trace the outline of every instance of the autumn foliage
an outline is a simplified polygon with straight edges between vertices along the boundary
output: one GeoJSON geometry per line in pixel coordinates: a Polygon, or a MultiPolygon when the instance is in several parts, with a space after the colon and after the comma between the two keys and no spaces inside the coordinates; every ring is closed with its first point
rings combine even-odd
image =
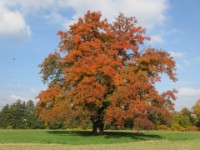
{"type": "Polygon", "coordinates": [[[57,33],[60,36],[59,51],[49,55],[40,66],[43,81],[48,84],[48,88],[40,93],[38,97],[39,101],[37,105],[37,109],[42,119],[48,122],[62,119],[64,123],[69,124],[77,119],[82,126],[91,121],[93,124],[93,131],[97,132],[99,129],[102,133],[104,125],[114,125],[119,128],[126,126],[132,127],[136,126],[146,128],[150,128],[155,126],[155,120],[166,121],[169,115],[170,111],[173,111],[173,100],[175,100],[174,91],[176,90],[159,93],[155,86],[155,82],[160,82],[161,78],[160,74],[167,74],[172,81],[176,82],[175,69],[175,63],[170,54],[165,51],[152,48],[144,48],[143,43],[150,38],[145,36],[145,29],[136,25],[137,21],[132,17],[128,18],[121,14],[116,18],[115,22],[109,23],[106,19],[102,20],[100,12],[92,12],[88,11],[83,18],[79,18],[76,24],[71,25],[67,31],[61,31],[57,33]]]}

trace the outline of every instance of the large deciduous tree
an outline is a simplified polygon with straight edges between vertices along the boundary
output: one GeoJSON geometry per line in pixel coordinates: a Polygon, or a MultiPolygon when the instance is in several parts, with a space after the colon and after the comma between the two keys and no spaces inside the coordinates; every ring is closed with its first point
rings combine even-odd
{"type": "Polygon", "coordinates": [[[159,93],[154,84],[161,81],[161,73],[167,74],[172,81],[176,82],[175,69],[175,63],[170,54],[165,51],[152,48],[144,48],[143,43],[150,38],[145,36],[145,29],[136,25],[137,21],[132,17],[128,18],[121,14],[116,18],[115,22],[110,23],[105,19],[101,19],[101,13],[88,11],[83,18],[79,18],[77,22],[70,26],[68,30],[57,32],[60,37],[59,50],[54,53],[49,55],[40,66],[43,81],[48,84],[48,88],[40,93],[38,97],[39,101],[37,105],[37,109],[43,119],[48,122],[61,120],[67,123],[73,122],[73,120],[77,120],[83,125],[92,120],[93,126],[93,132],[103,132],[104,124],[110,125],[114,125],[119,128],[124,126],[146,128],[152,128],[155,124],[155,120],[166,121],[169,112],[173,110],[173,100],[175,100],[174,94],[175,90],[159,93]]]}

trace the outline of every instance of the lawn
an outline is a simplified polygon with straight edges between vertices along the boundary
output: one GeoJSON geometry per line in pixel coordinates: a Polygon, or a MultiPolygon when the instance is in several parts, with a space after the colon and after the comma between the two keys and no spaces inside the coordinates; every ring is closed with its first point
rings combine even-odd
{"type": "Polygon", "coordinates": [[[87,131],[77,131],[55,130],[0,130],[0,150],[8,150],[28,149],[32,150],[37,149],[49,150],[64,149],[84,149],[82,150],[89,149],[125,149],[168,149],[172,150],[185,149],[200,149],[200,132],[180,132],[148,131],[150,132],[145,131],[137,133],[130,131],[107,131],[102,135],[99,136],[91,134],[91,132],[87,131]]]}

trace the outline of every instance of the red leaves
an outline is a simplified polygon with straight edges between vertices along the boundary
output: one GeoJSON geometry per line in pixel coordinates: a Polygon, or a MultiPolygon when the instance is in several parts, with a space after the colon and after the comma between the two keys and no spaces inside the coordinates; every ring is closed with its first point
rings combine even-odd
{"type": "Polygon", "coordinates": [[[146,118],[136,118],[135,121],[135,128],[137,129],[150,130],[155,129],[155,124],[153,122],[146,118]]]}

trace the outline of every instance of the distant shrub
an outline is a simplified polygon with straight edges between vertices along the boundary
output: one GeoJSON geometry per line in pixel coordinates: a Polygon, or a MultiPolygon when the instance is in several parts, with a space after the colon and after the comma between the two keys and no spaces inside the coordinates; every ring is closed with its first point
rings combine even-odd
{"type": "Polygon", "coordinates": [[[198,131],[198,127],[196,126],[188,126],[186,129],[186,131],[198,131]]]}
{"type": "Polygon", "coordinates": [[[171,130],[165,125],[160,125],[156,128],[158,128],[158,130],[166,131],[171,130]]]}
{"type": "Polygon", "coordinates": [[[187,116],[180,114],[176,116],[175,116],[172,121],[172,124],[178,124],[183,127],[186,127],[191,125],[190,118],[187,116]]]}
{"type": "Polygon", "coordinates": [[[14,126],[10,125],[5,128],[7,129],[13,129],[13,127],[14,126]]]}
{"type": "Polygon", "coordinates": [[[171,126],[171,130],[174,131],[186,131],[186,128],[185,128],[178,124],[174,124],[171,126]]]}

